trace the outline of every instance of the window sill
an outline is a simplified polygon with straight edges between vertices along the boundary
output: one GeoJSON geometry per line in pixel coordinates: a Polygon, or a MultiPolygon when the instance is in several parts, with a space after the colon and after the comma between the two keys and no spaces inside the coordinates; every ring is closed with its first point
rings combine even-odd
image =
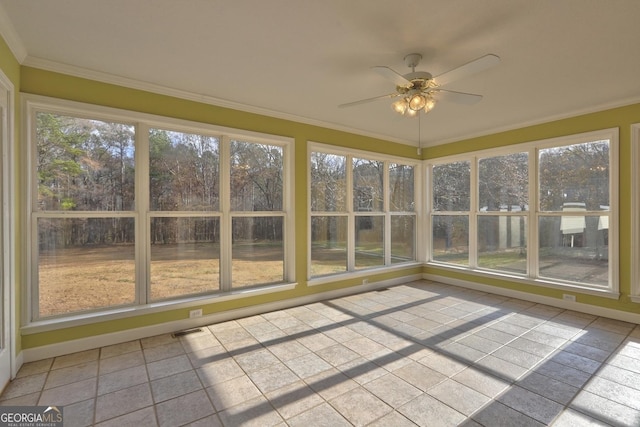
{"type": "Polygon", "coordinates": [[[84,313],[32,322],[21,328],[21,334],[27,335],[67,328],[145,315],[162,312],[197,307],[227,301],[241,299],[254,296],[292,290],[296,287],[297,283],[287,283],[260,287],[234,290],[229,292],[212,295],[201,296],[137,306],[128,306],[97,312],[84,313]]]}
{"type": "Polygon", "coordinates": [[[422,266],[422,263],[414,261],[415,262],[399,263],[394,265],[377,267],[347,272],[343,272],[327,275],[315,277],[308,279],[307,286],[312,287],[336,282],[337,281],[344,280],[359,279],[364,280],[373,275],[383,273],[398,271],[409,268],[413,268],[422,266]]]}
{"type": "MultiPolygon", "coordinates": [[[[558,282],[548,279],[533,279],[519,275],[493,271],[477,269],[434,262],[428,262],[424,265],[431,267],[439,268],[485,278],[491,278],[511,281],[517,283],[566,291],[597,296],[616,300],[620,298],[620,293],[608,288],[597,288],[562,282],[558,282]]],[[[640,302],[640,296],[637,301],[640,302]]]]}

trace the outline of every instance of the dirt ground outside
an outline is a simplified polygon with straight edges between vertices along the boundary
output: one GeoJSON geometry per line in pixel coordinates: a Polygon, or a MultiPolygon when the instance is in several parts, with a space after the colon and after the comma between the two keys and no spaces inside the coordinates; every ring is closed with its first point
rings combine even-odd
{"type": "MultiPolygon", "coordinates": [[[[136,269],[133,245],[65,249],[40,253],[39,276],[39,317],[44,317],[116,306],[134,304],[136,294],[135,285],[136,269]]],[[[219,291],[219,251],[214,245],[203,243],[173,245],[159,245],[152,247],[151,276],[151,300],[157,301],[175,297],[214,292],[219,291]]],[[[282,282],[284,268],[282,248],[264,245],[234,246],[232,272],[234,288],[270,283],[282,282]]]]}

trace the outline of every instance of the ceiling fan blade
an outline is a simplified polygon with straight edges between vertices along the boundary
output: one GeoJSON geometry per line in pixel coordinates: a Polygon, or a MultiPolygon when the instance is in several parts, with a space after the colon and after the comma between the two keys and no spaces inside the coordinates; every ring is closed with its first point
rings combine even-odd
{"type": "Polygon", "coordinates": [[[459,104],[473,105],[482,100],[483,96],[475,94],[460,92],[453,91],[441,89],[436,90],[432,91],[434,98],[438,101],[452,102],[459,104]]]}
{"type": "Polygon", "coordinates": [[[446,72],[434,78],[435,82],[439,85],[442,86],[454,81],[471,75],[495,66],[500,62],[500,58],[498,56],[491,54],[486,55],[446,72]]]}
{"type": "Polygon", "coordinates": [[[412,83],[403,76],[390,68],[385,66],[375,66],[371,68],[373,70],[385,78],[396,84],[398,86],[408,86],[412,83]]]}
{"type": "Polygon", "coordinates": [[[386,98],[391,98],[395,97],[399,95],[398,93],[390,93],[392,94],[388,94],[370,98],[364,99],[357,101],[341,104],[337,107],[342,108],[349,107],[367,103],[378,100],[386,98]]]}

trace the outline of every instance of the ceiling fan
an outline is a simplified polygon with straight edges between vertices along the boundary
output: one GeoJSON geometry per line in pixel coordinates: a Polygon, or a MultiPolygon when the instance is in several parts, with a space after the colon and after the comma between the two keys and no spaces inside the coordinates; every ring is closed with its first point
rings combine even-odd
{"type": "Polygon", "coordinates": [[[423,71],[414,71],[422,58],[422,54],[412,53],[404,57],[405,64],[413,71],[403,75],[386,66],[376,66],[371,68],[377,73],[396,84],[396,92],[388,94],[339,105],[340,108],[353,106],[387,98],[401,98],[392,103],[392,107],[397,113],[409,117],[414,117],[421,111],[427,113],[432,110],[437,101],[448,101],[461,104],[474,104],[482,100],[482,95],[473,94],[449,90],[441,88],[452,82],[479,72],[494,66],[500,62],[500,58],[492,54],[488,54],[437,76],[433,77],[431,73],[423,71]]]}

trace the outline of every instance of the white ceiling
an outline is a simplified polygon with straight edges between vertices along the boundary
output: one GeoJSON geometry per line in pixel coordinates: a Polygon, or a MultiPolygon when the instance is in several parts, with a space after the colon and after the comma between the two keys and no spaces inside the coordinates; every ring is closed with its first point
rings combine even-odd
{"type": "Polygon", "coordinates": [[[378,137],[411,145],[429,146],[640,101],[640,0],[178,0],[0,0],[0,33],[23,64],[171,93],[216,104],[378,137]],[[395,115],[388,99],[342,109],[337,105],[393,92],[394,85],[369,68],[378,65],[388,66],[403,74],[410,71],[403,62],[405,54],[419,52],[425,57],[417,69],[437,75],[491,52],[502,59],[498,66],[447,85],[448,89],[485,95],[481,102],[472,106],[440,102],[430,114],[417,121],[395,115]]]}

